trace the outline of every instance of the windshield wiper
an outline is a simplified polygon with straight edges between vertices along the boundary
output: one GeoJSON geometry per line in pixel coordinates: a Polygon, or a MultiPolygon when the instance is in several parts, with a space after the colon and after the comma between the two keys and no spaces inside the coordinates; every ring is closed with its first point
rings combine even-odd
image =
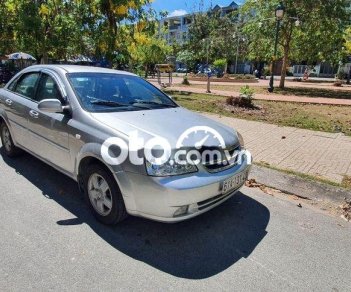
{"type": "Polygon", "coordinates": [[[137,101],[130,103],[134,105],[137,104],[154,105],[164,107],[169,107],[173,108],[178,106],[175,105],[167,104],[164,104],[152,101],[141,100],[137,100],[137,101]]]}
{"type": "Polygon", "coordinates": [[[128,107],[131,105],[127,104],[121,103],[113,101],[107,100],[99,100],[98,99],[90,101],[91,104],[98,105],[108,106],[115,107],[128,107]]]}

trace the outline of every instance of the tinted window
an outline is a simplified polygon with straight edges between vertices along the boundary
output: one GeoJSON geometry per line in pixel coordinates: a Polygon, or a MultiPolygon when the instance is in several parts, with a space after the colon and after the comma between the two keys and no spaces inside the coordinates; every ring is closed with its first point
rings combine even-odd
{"type": "Polygon", "coordinates": [[[167,96],[161,91],[143,79],[135,76],[116,74],[92,73],[73,73],[68,75],[71,84],[82,104],[85,109],[92,112],[107,111],[141,110],[150,109],[155,109],[171,107],[177,107],[177,105],[167,96]]]}
{"type": "Polygon", "coordinates": [[[57,99],[63,102],[63,98],[62,97],[59,89],[57,85],[57,84],[52,77],[46,74],[42,74],[41,78],[39,82],[36,98],[34,98],[38,101],[40,101],[46,99],[57,99]]]}
{"type": "Polygon", "coordinates": [[[14,91],[17,93],[27,97],[31,99],[34,99],[35,92],[35,88],[40,75],[40,73],[30,73],[23,75],[17,83],[14,91]]]}

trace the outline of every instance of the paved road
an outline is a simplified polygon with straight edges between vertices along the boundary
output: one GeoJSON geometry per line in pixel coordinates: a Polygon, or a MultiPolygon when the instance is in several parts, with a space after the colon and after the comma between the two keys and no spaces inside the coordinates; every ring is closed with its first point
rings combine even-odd
{"type": "Polygon", "coordinates": [[[131,218],[114,228],[103,226],[94,220],[84,205],[74,182],[29,155],[25,155],[21,159],[12,160],[0,158],[0,199],[0,291],[102,291],[139,290],[148,291],[185,290],[198,291],[208,290],[229,291],[349,291],[351,278],[351,225],[310,208],[298,208],[294,202],[272,197],[256,189],[244,188],[242,192],[218,208],[194,220],[174,225],[167,225],[137,218],[131,218]]]}

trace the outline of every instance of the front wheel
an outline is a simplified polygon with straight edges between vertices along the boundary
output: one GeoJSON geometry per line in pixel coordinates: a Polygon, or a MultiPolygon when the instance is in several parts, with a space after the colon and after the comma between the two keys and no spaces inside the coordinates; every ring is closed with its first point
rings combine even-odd
{"type": "Polygon", "coordinates": [[[14,145],[13,140],[11,136],[11,134],[7,125],[3,122],[2,124],[1,122],[0,130],[2,145],[3,145],[5,154],[9,157],[15,157],[21,154],[21,150],[14,145]]]}
{"type": "Polygon", "coordinates": [[[84,191],[86,199],[95,217],[101,222],[108,225],[113,225],[123,220],[127,217],[127,214],[122,195],[113,175],[103,167],[99,165],[90,165],[83,176],[84,191]]]}

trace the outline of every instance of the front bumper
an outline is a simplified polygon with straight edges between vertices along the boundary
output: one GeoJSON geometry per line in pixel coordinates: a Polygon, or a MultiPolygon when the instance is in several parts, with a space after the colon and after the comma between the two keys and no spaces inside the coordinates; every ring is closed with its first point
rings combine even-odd
{"type": "Polygon", "coordinates": [[[251,155],[247,150],[241,165],[237,165],[225,171],[217,173],[209,173],[201,168],[198,173],[172,177],[153,177],[132,173],[127,173],[128,179],[131,183],[129,193],[124,201],[133,201],[132,207],[126,205],[128,213],[132,215],[143,217],[162,222],[180,222],[194,217],[206,212],[227,200],[240,190],[244,183],[240,185],[235,189],[225,194],[221,194],[221,187],[224,181],[240,173],[248,174],[251,168],[251,155]],[[174,217],[175,211],[184,206],[188,206],[187,213],[174,217]]]}

